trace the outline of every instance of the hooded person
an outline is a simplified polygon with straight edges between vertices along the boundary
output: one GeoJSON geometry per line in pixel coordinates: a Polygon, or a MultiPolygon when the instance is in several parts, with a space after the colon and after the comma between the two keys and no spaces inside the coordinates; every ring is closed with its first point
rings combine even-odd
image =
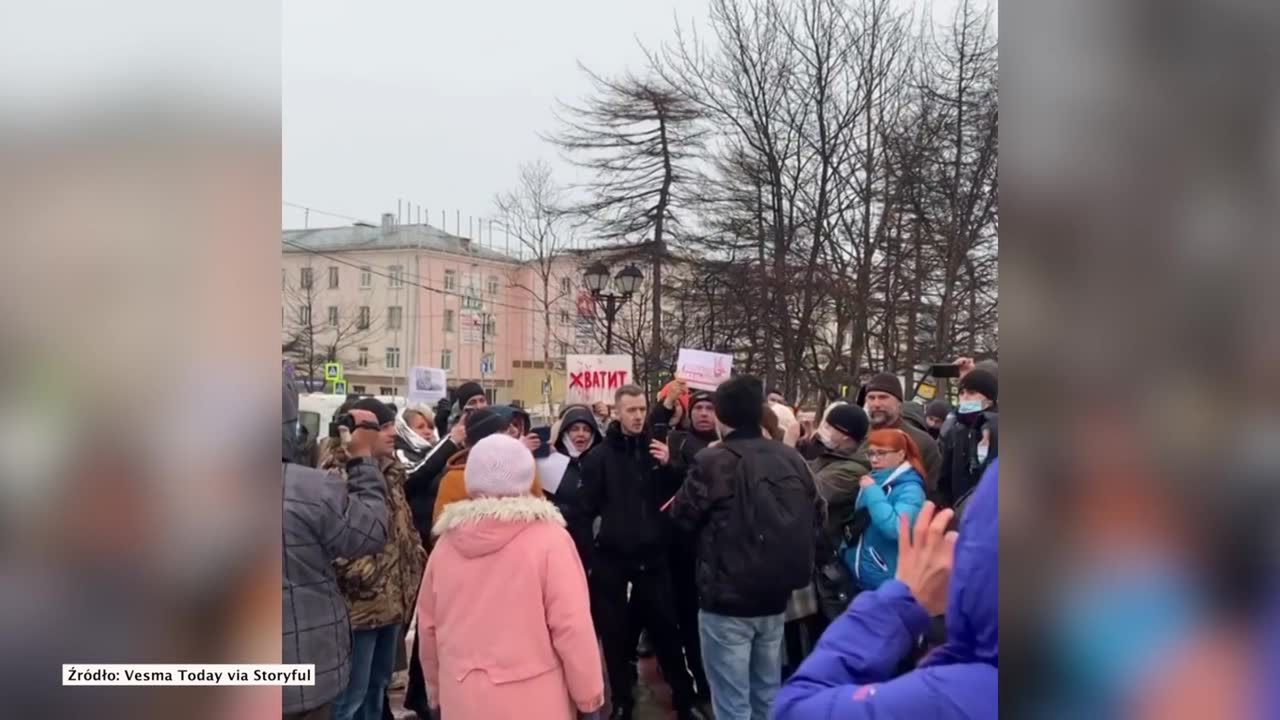
{"type": "MultiPolygon", "coordinates": [[[[504,414],[493,408],[483,408],[472,411],[468,416],[465,425],[466,436],[465,443],[467,448],[459,452],[449,459],[445,473],[440,482],[433,511],[433,524],[438,521],[443,510],[451,503],[466,499],[465,470],[471,448],[484,439],[495,434],[506,434],[510,423],[504,414]]],[[[532,480],[531,493],[540,496],[543,491],[535,473],[532,480]]],[[[526,447],[525,452],[530,453],[526,447]]]]}
{"type": "MultiPolygon", "coordinates": [[[[994,720],[998,715],[998,463],[993,463],[978,487],[967,514],[962,518],[945,602],[947,639],[944,644],[927,655],[913,671],[894,676],[930,626],[930,613],[914,593],[923,591],[909,585],[905,580],[924,586],[919,578],[905,577],[886,582],[876,590],[858,594],[848,611],[830,626],[814,650],[778,694],[771,717],[775,720],[901,720],[924,718],[940,720],[994,720]]],[[[929,529],[929,546],[949,542],[929,529]]],[[[915,542],[921,545],[919,524],[915,542]]]]}
{"type": "Polygon", "coordinates": [[[528,449],[515,439],[496,432],[472,445],[464,473],[465,497],[447,506],[433,528],[437,538],[418,596],[419,647],[430,695],[439,715],[450,720],[531,717],[566,720],[599,711],[605,702],[599,650],[591,617],[588,586],[581,562],[559,511],[539,493],[532,493],[536,465],[528,449]]]}
{"type": "Polygon", "coordinates": [[[935,399],[928,403],[925,408],[925,416],[926,428],[930,435],[936,440],[941,437],[943,427],[951,413],[951,408],[948,402],[942,399],[935,399]]]}
{"type": "MultiPolygon", "coordinates": [[[[334,701],[333,715],[336,720],[380,715],[386,690],[390,683],[401,629],[412,620],[414,600],[426,560],[426,552],[413,521],[412,512],[404,492],[405,473],[394,455],[396,414],[385,404],[374,398],[363,398],[351,405],[351,412],[359,411],[373,416],[386,447],[380,461],[388,505],[388,541],[375,553],[337,559],[334,564],[339,584],[347,600],[353,632],[351,680],[346,691],[334,701]]],[[[338,472],[350,480],[350,442],[342,440],[333,446],[325,468],[338,472]]]]}
{"type": "Polygon", "coordinates": [[[564,410],[560,419],[552,429],[550,438],[551,452],[545,457],[536,460],[538,477],[549,500],[567,516],[574,511],[581,482],[581,458],[604,438],[590,407],[583,405],[571,405],[564,410]]]}

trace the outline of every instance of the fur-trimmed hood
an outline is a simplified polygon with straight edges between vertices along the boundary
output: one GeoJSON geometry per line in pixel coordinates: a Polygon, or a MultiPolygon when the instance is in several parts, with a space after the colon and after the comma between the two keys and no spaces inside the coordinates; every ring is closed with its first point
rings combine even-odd
{"type": "Polygon", "coordinates": [[[451,542],[464,557],[478,557],[496,552],[504,547],[530,526],[537,523],[548,523],[564,527],[565,520],[555,505],[541,497],[526,495],[514,497],[466,499],[451,503],[444,508],[433,528],[433,536],[449,535],[451,542]]]}

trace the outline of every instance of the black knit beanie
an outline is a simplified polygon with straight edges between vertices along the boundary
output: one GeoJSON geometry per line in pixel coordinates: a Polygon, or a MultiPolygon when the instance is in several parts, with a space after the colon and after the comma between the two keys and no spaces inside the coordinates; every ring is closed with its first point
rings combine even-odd
{"type": "Polygon", "coordinates": [[[481,440],[491,435],[505,431],[509,425],[509,419],[503,417],[493,409],[483,408],[474,411],[468,416],[465,426],[466,441],[467,447],[473,447],[481,440]]]}
{"type": "Polygon", "coordinates": [[[396,412],[386,404],[375,398],[367,397],[361,399],[352,405],[350,409],[357,410],[362,410],[370,412],[376,417],[379,426],[383,426],[389,423],[394,423],[396,418],[396,412]]]}
{"type": "Polygon", "coordinates": [[[861,443],[865,440],[870,424],[868,417],[861,407],[850,404],[842,404],[832,408],[827,415],[825,421],[829,425],[845,434],[855,441],[861,443]]]}
{"type": "Polygon", "coordinates": [[[997,376],[988,371],[981,369],[974,369],[965,375],[959,382],[959,391],[979,392],[993,403],[997,401],[998,387],[997,376]]]}
{"type": "Polygon", "coordinates": [[[456,403],[460,409],[466,407],[468,401],[472,398],[479,395],[484,395],[484,390],[478,383],[472,382],[467,382],[458,387],[455,393],[456,403]]]}
{"type": "Polygon", "coordinates": [[[945,419],[950,412],[950,405],[946,400],[936,399],[927,404],[925,411],[926,417],[931,417],[937,419],[945,419]]]}
{"type": "Polygon", "coordinates": [[[864,389],[863,396],[867,393],[875,391],[887,393],[896,397],[899,401],[903,400],[903,390],[901,380],[895,375],[891,373],[879,373],[873,377],[866,385],[864,389]]]}

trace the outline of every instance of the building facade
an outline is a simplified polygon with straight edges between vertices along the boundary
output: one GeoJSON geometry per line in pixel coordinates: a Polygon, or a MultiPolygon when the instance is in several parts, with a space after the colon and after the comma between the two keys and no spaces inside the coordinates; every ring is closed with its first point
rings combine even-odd
{"type": "Polygon", "coordinates": [[[493,402],[519,402],[532,406],[543,402],[544,379],[550,379],[552,388],[563,385],[563,357],[576,349],[577,302],[582,276],[575,261],[556,261],[548,274],[539,272],[539,263],[490,249],[428,225],[397,225],[389,213],[378,227],[367,225],[283,231],[282,245],[282,349],[303,376],[321,377],[325,360],[342,362],[349,391],[389,395],[404,394],[409,369],[418,365],[445,369],[451,387],[470,380],[482,383],[493,402]]]}

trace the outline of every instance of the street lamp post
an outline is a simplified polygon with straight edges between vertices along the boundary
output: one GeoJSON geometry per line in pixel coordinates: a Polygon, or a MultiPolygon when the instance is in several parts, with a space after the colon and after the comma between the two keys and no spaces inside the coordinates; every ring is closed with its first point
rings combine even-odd
{"type": "Polygon", "coordinates": [[[613,327],[617,313],[623,304],[630,300],[643,277],[641,272],[634,264],[629,264],[613,278],[613,283],[618,293],[605,292],[610,280],[610,269],[601,262],[597,261],[585,270],[584,281],[594,300],[603,301],[606,320],[606,354],[613,354],[613,327]]]}

